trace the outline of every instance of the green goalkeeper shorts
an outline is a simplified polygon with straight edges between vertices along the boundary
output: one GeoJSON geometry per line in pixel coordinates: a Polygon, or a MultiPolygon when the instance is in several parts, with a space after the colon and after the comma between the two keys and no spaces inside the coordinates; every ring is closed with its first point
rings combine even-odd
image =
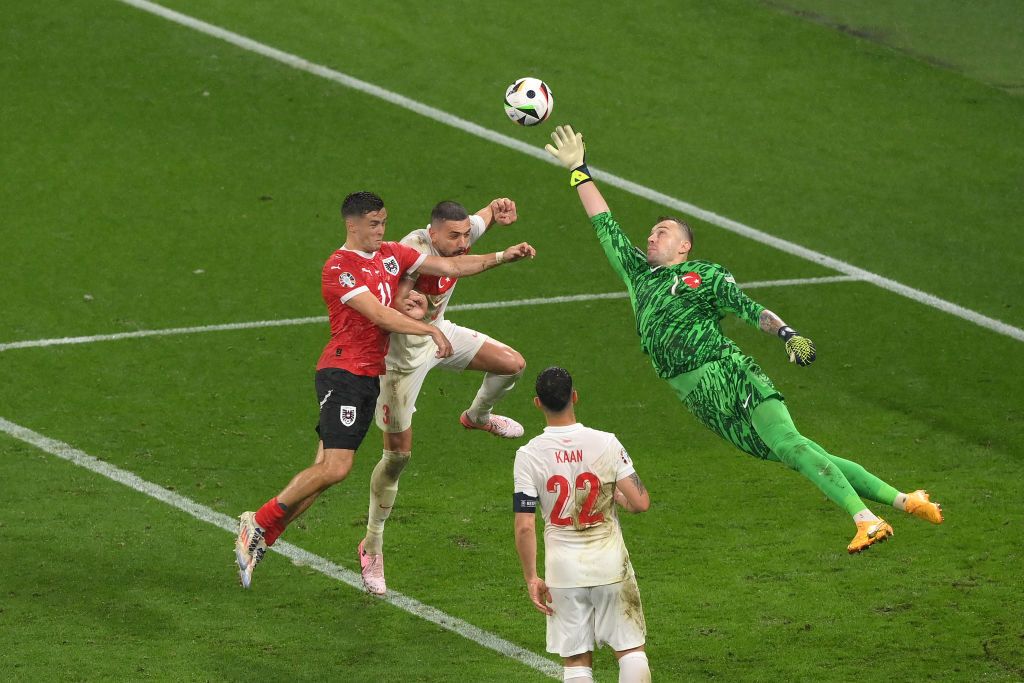
{"type": "Polygon", "coordinates": [[[668,380],[679,398],[695,417],[706,427],[748,454],[764,459],[769,457],[771,451],[758,435],[752,423],[751,414],[758,405],[769,399],[783,400],[783,396],[753,359],[743,354],[735,353],[722,359],[708,363],[693,371],[679,375],[668,380]]]}

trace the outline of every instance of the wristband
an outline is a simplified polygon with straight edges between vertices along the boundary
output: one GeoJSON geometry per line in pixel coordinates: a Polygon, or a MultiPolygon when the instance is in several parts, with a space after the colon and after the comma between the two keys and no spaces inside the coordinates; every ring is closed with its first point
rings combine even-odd
{"type": "Polygon", "coordinates": [[[495,253],[496,263],[499,264],[503,263],[505,259],[503,251],[498,251],[496,252],[495,253]]]}
{"type": "Polygon", "coordinates": [[[795,330],[788,326],[782,326],[778,332],[778,336],[784,341],[788,341],[791,337],[799,335],[795,330]]]}
{"type": "Polygon", "coordinates": [[[575,187],[586,182],[591,182],[592,180],[589,170],[585,163],[571,171],[570,178],[570,187],[575,187]]]}

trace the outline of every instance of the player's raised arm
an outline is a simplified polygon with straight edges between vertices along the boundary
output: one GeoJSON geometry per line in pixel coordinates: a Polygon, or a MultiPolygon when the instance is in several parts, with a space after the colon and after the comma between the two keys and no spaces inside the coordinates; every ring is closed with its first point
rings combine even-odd
{"type": "Polygon", "coordinates": [[[450,342],[447,338],[437,327],[415,319],[404,314],[393,308],[386,307],[371,293],[365,291],[349,299],[345,303],[367,318],[374,324],[381,328],[390,332],[430,336],[438,348],[436,355],[439,359],[452,355],[452,347],[450,342]]]}
{"type": "Polygon", "coordinates": [[[554,145],[550,144],[545,145],[545,149],[562,165],[570,170],[570,186],[577,189],[581,202],[589,218],[610,211],[606,202],[594,183],[585,162],[585,147],[582,134],[573,130],[571,126],[557,126],[551,136],[554,145]]]}
{"type": "Polygon", "coordinates": [[[551,136],[553,143],[544,148],[562,165],[570,170],[570,186],[575,187],[585,210],[591,219],[602,247],[612,267],[630,288],[635,277],[647,267],[646,259],[631,243],[611,214],[608,206],[593,180],[585,162],[585,147],[581,133],[576,132],[569,126],[558,126],[551,136]]]}
{"type": "Polygon", "coordinates": [[[504,250],[490,254],[478,255],[467,254],[449,257],[433,256],[427,256],[417,270],[421,273],[451,277],[455,278],[475,275],[501,264],[514,262],[526,258],[533,258],[536,254],[536,250],[526,242],[508,247],[504,250]]]}
{"type": "Polygon", "coordinates": [[[517,220],[517,209],[514,201],[508,198],[496,198],[487,205],[476,212],[477,216],[484,220],[485,230],[489,228],[496,223],[500,225],[509,225],[517,220]]]}

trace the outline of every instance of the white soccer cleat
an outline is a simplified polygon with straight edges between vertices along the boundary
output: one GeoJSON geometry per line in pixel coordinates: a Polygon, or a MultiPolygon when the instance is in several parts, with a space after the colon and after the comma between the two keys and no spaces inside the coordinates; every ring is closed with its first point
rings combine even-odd
{"type": "Polygon", "coordinates": [[[239,519],[239,533],[235,543],[236,562],[238,566],[240,582],[243,588],[250,588],[254,568],[263,558],[268,548],[264,539],[265,531],[255,521],[255,513],[250,511],[242,514],[239,519]]]}
{"type": "Polygon", "coordinates": [[[357,554],[360,562],[363,585],[367,592],[376,595],[384,595],[386,592],[386,585],[384,573],[384,563],[382,554],[370,554],[366,553],[364,547],[365,539],[359,543],[357,554]]]}
{"type": "Polygon", "coordinates": [[[467,429],[474,429],[486,431],[496,436],[512,439],[524,436],[524,429],[522,425],[513,419],[504,416],[496,415],[491,415],[485,424],[477,424],[471,421],[468,416],[468,410],[460,415],[460,423],[467,429]]]}
{"type": "Polygon", "coordinates": [[[239,579],[242,587],[247,589],[251,587],[252,573],[256,566],[263,558],[268,547],[265,542],[261,540],[252,554],[252,558],[247,566],[239,569],[239,579]]]}

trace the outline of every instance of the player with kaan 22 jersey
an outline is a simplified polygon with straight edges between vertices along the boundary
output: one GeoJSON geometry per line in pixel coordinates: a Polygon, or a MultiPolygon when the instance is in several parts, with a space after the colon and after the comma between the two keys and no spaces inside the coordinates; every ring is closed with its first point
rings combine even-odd
{"type": "Polygon", "coordinates": [[[614,434],[589,428],[577,422],[574,408],[579,398],[568,371],[554,366],[538,374],[534,404],[543,412],[547,425],[543,432],[517,451],[514,467],[515,544],[532,604],[547,617],[547,650],[563,657],[563,681],[592,681],[593,649],[607,643],[614,651],[620,667],[620,683],[650,683],[650,672],[645,649],[646,630],[639,590],[617,517],[617,507],[636,513],[649,509],[650,498],[627,453],[614,434]],[[535,518],[538,510],[544,521],[545,572],[543,578],[537,574],[535,518]]]}

